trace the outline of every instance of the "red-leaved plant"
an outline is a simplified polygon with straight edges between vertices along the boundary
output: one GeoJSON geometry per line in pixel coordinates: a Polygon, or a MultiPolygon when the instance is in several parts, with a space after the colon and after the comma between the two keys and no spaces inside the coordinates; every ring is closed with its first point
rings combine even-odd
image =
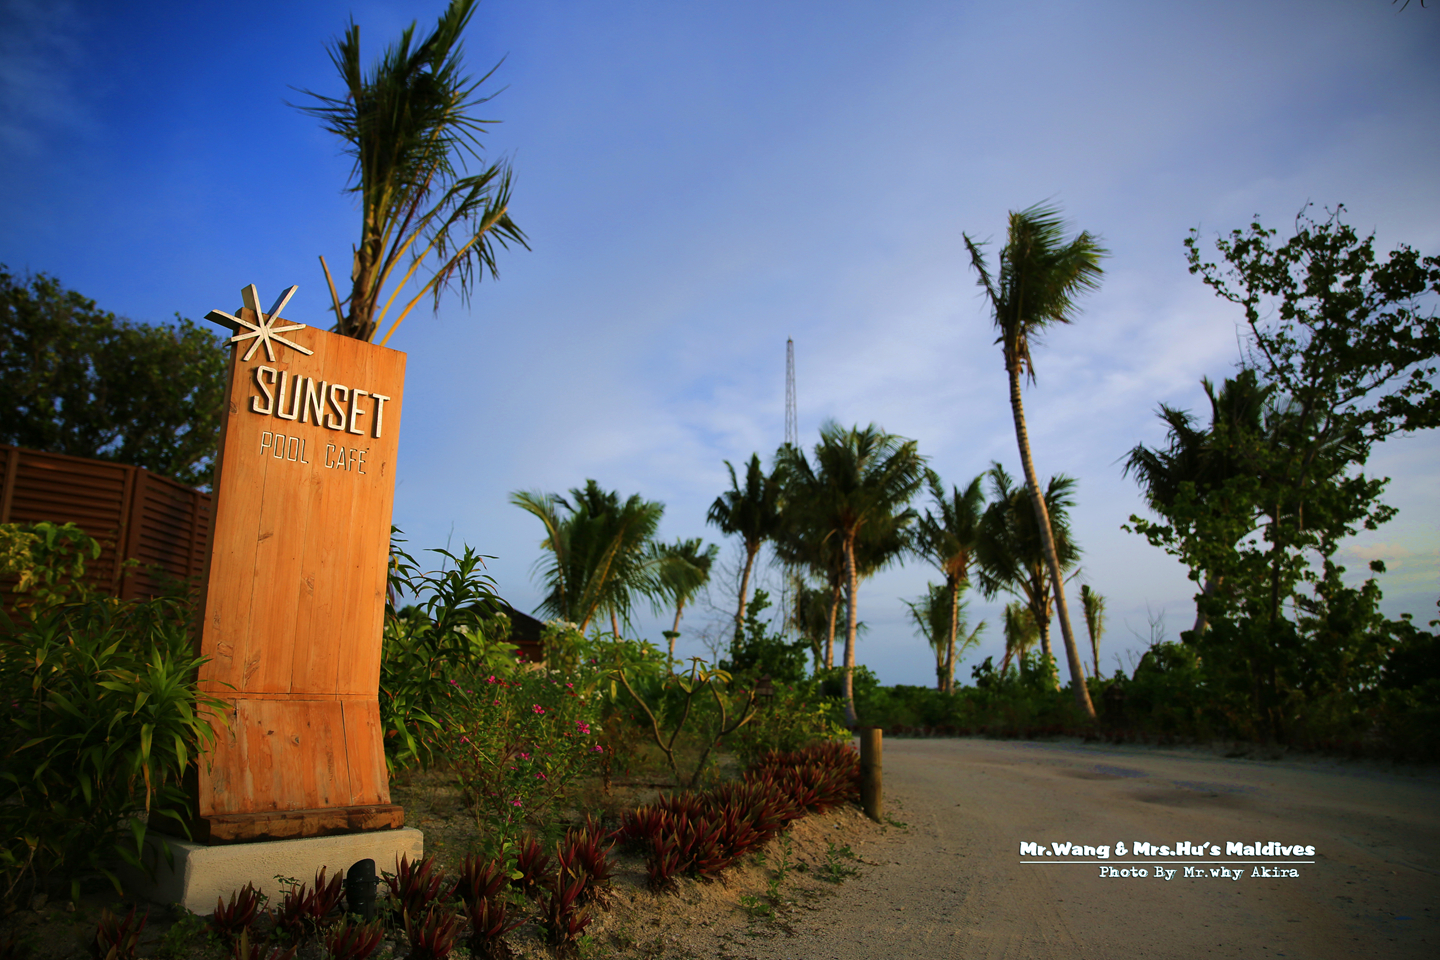
{"type": "Polygon", "coordinates": [[[397,864],[396,873],[392,875],[387,873],[384,877],[391,896],[396,924],[408,927],[407,918],[417,919],[425,915],[432,904],[449,899],[454,892],[454,888],[448,889],[445,874],[433,857],[426,857],[412,864],[403,854],[397,864]]]}
{"type": "Polygon", "coordinates": [[[327,882],[326,877],[327,869],[322,866],[316,875],[313,889],[304,883],[293,884],[286,890],[276,920],[276,926],[290,936],[299,939],[318,931],[327,917],[337,909],[343,892],[342,877],[338,874],[327,882]]]}
{"type": "Polygon", "coordinates": [[[583,878],[586,882],[581,898],[583,903],[594,903],[608,910],[609,899],[608,894],[614,872],[608,856],[615,842],[608,838],[598,821],[588,814],[583,824],[569,829],[562,844],[556,849],[560,875],[568,881],[583,878]]]}
{"type": "Polygon", "coordinates": [[[542,922],[550,943],[565,953],[573,951],[576,942],[592,919],[589,911],[581,902],[581,897],[586,885],[585,878],[567,880],[563,871],[554,875],[542,903],[542,922]]]}
{"type": "Polygon", "coordinates": [[[231,944],[231,960],[293,960],[299,948],[299,944],[293,944],[287,948],[276,947],[272,949],[267,949],[268,945],[263,939],[251,944],[249,929],[242,929],[238,937],[231,944]]]}
{"type": "Polygon", "coordinates": [[[533,898],[548,885],[552,875],[550,867],[550,855],[545,852],[539,840],[532,835],[526,834],[518,843],[515,869],[521,875],[513,881],[516,887],[527,896],[533,898]]]}
{"type": "Polygon", "coordinates": [[[244,930],[251,927],[259,911],[263,898],[252,883],[247,883],[244,887],[232,893],[227,904],[217,897],[216,909],[208,922],[209,928],[220,938],[226,942],[231,942],[244,930]]]}
{"type": "Polygon", "coordinates": [[[446,960],[454,950],[461,929],[462,919],[447,907],[438,903],[429,907],[422,920],[413,918],[408,913],[403,920],[410,948],[407,960],[446,960]]]}
{"type": "Polygon", "coordinates": [[[495,860],[482,860],[479,856],[467,855],[463,863],[460,878],[456,886],[456,892],[465,902],[465,917],[470,922],[471,932],[467,944],[473,957],[489,960],[506,960],[512,952],[504,937],[523,922],[525,917],[509,915],[508,906],[504,898],[508,876],[503,864],[495,860]]]}
{"type": "Polygon", "coordinates": [[[136,907],[132,906],[123,919],[106,909],[102,911],[95,935],[90,945],[91,956],[97,960],[134,960],[140,937],[148,917],[148,911],[136,921],[136,907]]]}
{"type": "Polygon", "coordinates": [[[363,924],[353,923],[347,918],[342,918],[340,922],[329,928],[324,934],[323,942],[327,957],[331,960],[367,960],[375,951],[384,937],[384,923],[379,919],[363,924]]]}

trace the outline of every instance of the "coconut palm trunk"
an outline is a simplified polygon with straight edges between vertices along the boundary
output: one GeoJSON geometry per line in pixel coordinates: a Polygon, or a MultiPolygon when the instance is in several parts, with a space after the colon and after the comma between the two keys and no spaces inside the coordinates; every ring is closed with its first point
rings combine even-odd
{"type": "Polygon", "coordinates": [[[826,669],[834,669],[833,652],[838,613],[844,589],[843,583],[837,579],[833,591],[829,614],[827,636],[824,654],[824,661],[826,669]]]}
{"type": "Polygon", "coordinates": [[[949,634],[947,644],[943,679],[941,688],[944,693],[948,694],[953,692],[953,687],[955,663],[955,652],[958,630],[960,582],[953,579],[950,585],[950,605],[949,634]]]}
{"type": "Polygon", "coordinates": [[[760,548],[760,544],[757,540],[753,545],[746,543],[746,557],[741,579],[737,612],[735,616],[735,628],[737,633],[743,630],[747,606],[748,586],[755,560],[760,548]]]}
{"type": "MultiPolygon", "coordinates": [[[[1064,580],[1054,542],[1051,524],[1032,459],[1021,394],[1021,370],[1018,362],[1007,363],[1013,420],[1023,469],[1036,517],[1043,548],[1053,587],[1055,601],[1076,703],[1091,719],[1097,716],[1088,691],[1085,672],[1071,626],[1064,588],[1064,580]]],[[[1047,624],[1040,624],[1042,639],[1048,640],[1047,624]]]]}
{"type": "Polygon", "coordinates": [[[843,666],[842,692],[845,702],[845,715],[847,727],[858,726],[858,716],[855,709],[853,680],[855,664],[855,651],[858,621],[857,617],[858,581],[855,560],[855,536],[853,532],[844,542],[847,616],[843,666]]]}

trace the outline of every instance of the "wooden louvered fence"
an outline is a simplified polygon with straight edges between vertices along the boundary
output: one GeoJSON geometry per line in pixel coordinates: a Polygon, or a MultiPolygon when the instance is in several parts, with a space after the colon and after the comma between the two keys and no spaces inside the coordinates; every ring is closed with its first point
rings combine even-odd
{"type": "Polygon", "coordinates": [[[204,574],[209,539],[212,496],[135,466],[0,445],[0,523],[73,522],[102,545],[101,557],[87,564],[86,581],[93,587],[124,599],[148,598],[166,592],[167,580],[197,582],[204,574]],[[126,559],[137,559],[139,565],[123,566],[126,559]]]}

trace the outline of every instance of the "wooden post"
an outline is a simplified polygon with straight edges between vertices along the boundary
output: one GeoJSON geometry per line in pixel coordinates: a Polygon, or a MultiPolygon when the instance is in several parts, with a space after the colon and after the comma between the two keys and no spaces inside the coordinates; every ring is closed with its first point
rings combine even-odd
{"type": "Polygon", "coordinates": [[[862,804],[866,815],[876,822],[883,822],[882,745],[882,728],[871,726],[859,728],[860,746],[860,787],[862,804]]]}

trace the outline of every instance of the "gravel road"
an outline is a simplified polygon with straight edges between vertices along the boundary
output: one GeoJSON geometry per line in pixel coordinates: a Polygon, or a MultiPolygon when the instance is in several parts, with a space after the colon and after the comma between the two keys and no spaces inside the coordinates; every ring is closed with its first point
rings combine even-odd
{"type": "Polygon", "coordinates": [[[867,958],[1187,958],[1204,957],[1399,958],[1440,956],[1440,772],[1390,772],[1369,764],[1222,759],[1208,753],[1054,743],[898,739],[883,745],[886,812],[910,828],[874,834],[856,848],[871,865],[782,936],[738,944],[723,955],[848,960],[867,958]],[[1021,842],[1109,845],[1110,860],[1100,863],[1022,863],[1021,842]],[[1169,857],[1170,880],[1156,877],[1157,857],[1133,856],[1134,842],[1173,845],[1181,841],[1207,844],[1205,857],[1169,857]],[[1226,842],[1263,843],[1313,845],[1315,854],[1272,858],[1223,854],[1226,842]],[[1252,875],[1259,859],[1314,860],[1286,866],[1299,876],[1276,878],[1252,875]],[[1147,871],[1147,877],[1101,877],[1106,868],[1147,871]],[[1210,876],[1212,868],[1242,871],[1238,879],[1210,876]],[[1184,865],[1220,860],[1195,866],[1205,876],[1186,879],[1184,865]],[[1208,844],[1218,844],[1223,855],[1209,856],[1208,844]],[[1132,853],[1117,856],[1117,840],[1132,853]]]}

